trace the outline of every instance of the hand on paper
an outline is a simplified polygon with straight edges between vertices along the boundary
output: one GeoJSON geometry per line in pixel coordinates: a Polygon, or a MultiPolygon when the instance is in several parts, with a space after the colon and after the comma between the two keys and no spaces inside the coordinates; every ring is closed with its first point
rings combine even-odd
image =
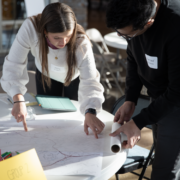
{"type": "Polygon", "coordinates": [[[100,134],[103,130],[105,126],[103,122],[98,119],[95,115],[88,113],[85,115],[84,130],[84,131],[86,134],[87,135],[89,134],[88,127],[90,127],[93,132],[96,139],[98,139],[98,134],[100,134]]]}
{"type": "MultiPolygon", "coordinates": [[[[27,131],[28,131],[27,125],[26,123],[26,119],[27,113],[26,106],[24,102],[19,102],[21,103],[14,103],[13,108],[11,112],[12,115],[14,116],[18,123],[21,122],[23,122],[24,130],[27,131]]],[[[18,95],[15,95],[13,98],[14,101],[21,101],[21,100],[23,101],[24,99],[22,95],[18,97],[18,95]]]]}
{"type": "Polygon", "coordinates": [[[125,121],[126,121],[126,122],[130,120],[131,117],[134,112],[135,108],[135,104],[134,102],[126,101],[117,111],[114,118],[114,122],[118,122],[118,123],[123,125],[125,121]]]}
{"type": "Polygon", "coordinates": [[[133,120],[132,118],[131,120],[123,125],[118,129],[114,132],[110,134],[110,136],[114,136],[113,137],[120,134],[122,132],[126,135],[128,139],[127,143],[123,143],[123,148],[129,149],[127,148],[133,148],[135,144],[139,141],[141,136],[141,132],[139,128],[136,125],[133,120]]]}

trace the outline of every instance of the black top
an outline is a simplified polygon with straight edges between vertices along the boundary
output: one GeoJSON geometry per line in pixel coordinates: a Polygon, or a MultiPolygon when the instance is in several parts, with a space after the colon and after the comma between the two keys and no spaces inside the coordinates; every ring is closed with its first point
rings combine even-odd
{"type": "Polygon", "coordinates": [[[157,122],[167,115],[178,109],[180,110],[180,0],[162,0],[160,7],[157,14],[155,18],[154,24],[143,34],[133,38],[131,41],[128,41],[128,46],[127,51],[128,57],[126,85],[126,101],[131,101],[136,103],[141,89],[143,84],[148,89],[148,93],[152,98],[157,99],[146,108],[141,111],[141,113],[132,118],[137,126],[141,129],[148,124],[153,124],[157,122]]]}

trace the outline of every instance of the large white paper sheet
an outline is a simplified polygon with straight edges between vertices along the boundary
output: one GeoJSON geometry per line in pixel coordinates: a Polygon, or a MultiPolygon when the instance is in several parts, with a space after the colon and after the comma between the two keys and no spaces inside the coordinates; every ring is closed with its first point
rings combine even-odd
{"type": "Polygon", "coordinates": [[[12,152],[14,151],[23,152],[33,148],[35,148],[37,152],[46,175],[92,175],[96,176],[100,173],[102,164],[103,146],[103,135],[99,135],[99,139],[95,139],[93,133],[90,133],[90,135],[85,135],[82,121],[72,120],[57,120],[45,119],[47,120],[29,121],[27,123],[29,132],[25,132],[22,123],[16,123],[15,120],[5,121],[0,120],[0,147],[2,152],[10,151],[12,152]]]}

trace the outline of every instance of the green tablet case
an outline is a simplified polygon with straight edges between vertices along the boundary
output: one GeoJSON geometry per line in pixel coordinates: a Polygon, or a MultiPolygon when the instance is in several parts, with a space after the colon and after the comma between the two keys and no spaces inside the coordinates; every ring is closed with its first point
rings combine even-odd
{"type": "Polygon", "coordinates": [[[36,99],[42,108],[52,110],[69,111],[77,111],[76,107],[73,104],[70,100],[69,98],[56,96],[39,95],[36,95],[36,99]]]}

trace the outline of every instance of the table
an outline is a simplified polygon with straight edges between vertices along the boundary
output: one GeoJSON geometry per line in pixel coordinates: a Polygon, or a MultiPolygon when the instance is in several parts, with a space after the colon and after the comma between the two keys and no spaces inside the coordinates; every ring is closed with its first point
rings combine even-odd
{"type": "MultiPolygon", "coordinates": [[[[47,180],[98,180],[106,180],[113,176],[118,169],[122,166],[125,161],[127,156],[128,150],[123,149],[118,155],[116,155],[110,152],[110,147],[109,149],[110,142],[110,138],[109,134],[111,130],[113,115],[103,110],[98,115],[98,117],[106,123],[106,126],[104,130],[105,137],[105,141],[103,151],[103,156],[102,169],[100,175],[95,177],[93,176],[47,176],[47,180]]],[[[84,116],[80,114],[79,108],[79,104],[76,100],[71,102],[77,107],[78,111],[69,113],[67,112],[50,114],[51,111],[45,110],[38,106],[34,106],[37,111],[35,112],[39,114],[46,113],[42,115],[37,115],[36,118],[37,121],[43,119],[48,119],[48,117],[51,117],[51,119],[55,119],[60,118],[64,120],[73,119],[73,117],[76,117],[76,119],[84,121],[84,116]]],[[[12,105],[10,104],[5,104],[4,102],[0,101],[0,121],[3,120],[7,119],[11,117],[11,113],[12,105]]],[[[0,93],[0,99],[2,94],[3,93],[0,93]]]]}
{"type": "MultiPolygon", "coordinates": [[[[117,65],[118,67],[120,63],[125,69],[125,64],[123,63],[121,59],[119,59],[120,51],[120,49],[126,50],[127,48],[128,43],[127,42],[123,37],[119,36],[118,36],[116,32],[112,32],[114,33],[110,33],[104,36],[105,43],[109,46],[113,47],[117,49],[117,65]]],[[[121,81],[122,82],[123,82],[126,80],[124,79],[120,76],[119,71],[117,74],[117,79],[121,81]]]]}

